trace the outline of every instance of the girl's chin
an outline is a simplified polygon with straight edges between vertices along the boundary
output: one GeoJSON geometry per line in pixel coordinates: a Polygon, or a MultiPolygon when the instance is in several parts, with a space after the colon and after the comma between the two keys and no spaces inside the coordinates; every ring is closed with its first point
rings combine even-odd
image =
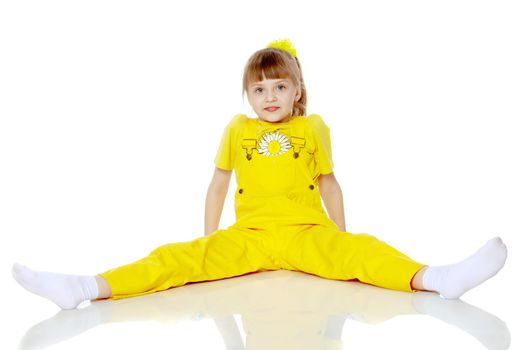
{"type": "Polygon", "coordinates": [[[275,123],[282,121],[285,118],[259,118],[262,120],[266,122],[275,123]]]}
{"type": "Polygon", "coordinates": [[[284,120],[287,119],[287,116],[270,115],[271,116],[265,115],[261,116],[263,117],[259,116],[259,120],[260,119],[266,122],[279,122],[284,120]]]}

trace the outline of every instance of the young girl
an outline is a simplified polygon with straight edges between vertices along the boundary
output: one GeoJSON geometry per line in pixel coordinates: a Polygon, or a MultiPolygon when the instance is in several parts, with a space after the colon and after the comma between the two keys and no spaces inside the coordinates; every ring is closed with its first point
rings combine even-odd
{"type": "Polygon", "coordinates": [[[12,275],[24,288],[54,302],[63,309],[76,308],[82,301],[105,298],[116,299],[152,293],[192,282],[215,280],[261,271],[284,269],[300,271],[331,279],[355,280],[385,288],[411,292],[419,290],[435,291],[445,298],[456,298],[496,274],[504,265],[508,251],[500,238],[493,238],[471,256],[455,264],[430,267],[415,261],[371,235],[346,232],[343,205],[342,192],[333,172],[329,128],[318,114],[306,116],[307,95],[300,64],[290,40],[278,40],[251,55],[244,69],[243,90],[258,118],[249,118],[242,114],[234,116],[225,129],[215,159],[216,168],[207,193],[205,216],[205,236],[192,241],[167,244],[156,248],[147,256],[133,263],[114,268],[95,276],[67,275],[33,270],[18,264],[13,265],[12,275]],[[225,229],[217,229],[231,176],[234,169],[238,186],[235,192],[236,223],[225,229]],[[323,210],[321,198],[328,213],[323,210]]]}

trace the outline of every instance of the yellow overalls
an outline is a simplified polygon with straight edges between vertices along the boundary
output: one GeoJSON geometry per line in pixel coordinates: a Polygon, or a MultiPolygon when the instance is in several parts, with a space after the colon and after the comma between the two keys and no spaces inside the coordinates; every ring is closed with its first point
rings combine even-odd
{"type": "Polygon", "coordinates": [[[222,279],[254,272],[283,269],[301,271],[330,279],[355,280],[391,289],[412,291],[410,283],[415,273],[424,266],[370,235],[342,232],[327,215],[322,206],[317,180],[318,175],[332,173],[332,162],[329,129],[319,115],[293,116],[280,123],[269,123],[240,114],[235,116],[225,129],[215,161],[217,167],[228,170],[235,170],[237,185],[235,196],[236,223],[225,229],[220,229],[209,235],[187,242],[170,243],[156,248],[146,257],[133,263],[109,270],[101,274],[105,278],[112,290],[112,300],[150,293],[194,282],[222,279]]]}

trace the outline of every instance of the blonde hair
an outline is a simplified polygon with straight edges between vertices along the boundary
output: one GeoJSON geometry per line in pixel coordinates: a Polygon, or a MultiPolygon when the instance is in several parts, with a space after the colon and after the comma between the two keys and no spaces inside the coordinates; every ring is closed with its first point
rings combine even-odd
{"type": "Polygon", "coordinates": [[[301,98],[293,104],[292,115],[297,116],[306,116],[307,95],[303,78],[301,66],[297,57],[293,57],[287,52],[279,49],[271,48],[266,48],[255,52],[248,60],[245,66],[243,76],[243,97],[246,92],[250,83],[260,81],[264,78],[269,79],[282,79],[289,78],[301,92],[301,98]]]}

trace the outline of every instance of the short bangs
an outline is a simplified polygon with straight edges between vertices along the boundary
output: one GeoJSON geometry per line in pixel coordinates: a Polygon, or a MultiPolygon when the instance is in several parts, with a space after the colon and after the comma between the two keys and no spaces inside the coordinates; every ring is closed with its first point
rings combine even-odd
{"type": "Polygon", "coordinates": [[[282,79],[289,78],[297,85],[298,80],[294,70],[295,63],[290,55],[280,50],[271,48],[267,48],[254,53],[247,63],[244,71],[243,84],[243,90],[246,91],[249,84],[255,82],[261,81],[264,79],[282,79]]]}

